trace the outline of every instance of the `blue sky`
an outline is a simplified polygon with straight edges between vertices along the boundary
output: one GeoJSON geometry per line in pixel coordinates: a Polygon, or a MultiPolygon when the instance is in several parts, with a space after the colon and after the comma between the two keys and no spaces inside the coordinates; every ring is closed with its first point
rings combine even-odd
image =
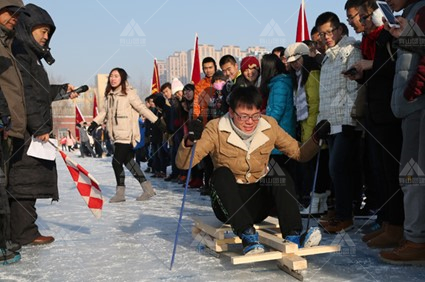
{"type": "MultiPolygon", "coordinates": [[[[301,0],[278,1],[274,0],[217,0],[213,1],[197,0],[159,0],[155,1],[113,0],[35,0],[31,2],[24,0],[24,3],[33,3],[47,10],[53,18],[57,28],[51,42],[52,53],[56,60],[54,65],[45,67],[53,79],[68,82],[77,86],[83,84],[93,85],[95,73],[107,73],[115,66],[123,67],[130,75],[130,82],[139,89],[141,83],[149,85],[152,74],[153,58],[164,59],[175,51],[192,49],[195,32],[199,34],[199,44],[213,44],[217,49],[224,45],[237,45],[244,49],[250,46],[270,44],[277,42],[288,45],[294,42],[299,7],[301,0]],[[270,33],[264,37],[264,30],[275,23],[283,33],[270,33]],[[129,33],[128,25],[133,27],[133,34],[129,33]]],[[[344,1],[305,0],[309,29],[313,26],[317,16],[324,11],[334,11],[345,23],[344,1]]],[[[265,46],[271,49],[275,46],[265,46]]],[[[350,27],[350,34],[354,32],[350,27]]]]}

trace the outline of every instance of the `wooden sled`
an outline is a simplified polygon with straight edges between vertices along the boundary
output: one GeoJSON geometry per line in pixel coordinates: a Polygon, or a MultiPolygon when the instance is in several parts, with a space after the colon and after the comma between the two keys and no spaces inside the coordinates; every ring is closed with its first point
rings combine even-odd
{"type": "Polygon", "coordinates": [[[295,278],[301,281],[304,280],[300,270],[307,269],[307,261],[304,256],[327,253],[338,252],[341,250],[339,245],[318,246],[299,249],[297,244],[283,240],[281,235],[277,218],[269,217],[261,223],[254,225],[259,235],[259,239],[262,244],[268,247],[269,251],[260,254],[246,255],[242,255],[241,253],[229,252],[229,245],[238,244],[242,243],[240,238],[233,233],[230,225],[223,224],[213,216],[202,216],[198,217],[193,217],[194,223],[192,230],[192,236],[200,245],[204,245],[214,252],[229,256],[233,265],[264,261],[277,260],[277,266],[295,278]]]}

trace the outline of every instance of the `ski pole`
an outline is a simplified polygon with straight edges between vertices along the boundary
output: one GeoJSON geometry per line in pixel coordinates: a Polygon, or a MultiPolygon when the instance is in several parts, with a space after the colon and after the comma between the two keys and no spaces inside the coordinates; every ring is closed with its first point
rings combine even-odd
{"type": "Polygon", "coordinates": [[[192,167],[192,165],[195,153],[196,145],[196,141],[193,145],[190,160],[189,167],[186,180],[184,191],[180,213],[179,217],[178,224],[175,236],[173,251],[170,266],[170,270],[172,270],[172,268],[174,261],[178,240],[178,236],[181,223],[182,219],[183,209],[184,211],[185,200],[188,188],[188,184],[190,179],[192,167]]]}
{"type": "Polygon", "coordinates": [[[306,230],[301,236],[300,241],[301,245],[303,244],[309,228],[311,213],[312,205],[312,201],[314,196],[317,178],[319,165],[320,156],[322,144],[323,143],[322,139],[320,139],[319,144],[320,149],[317,155],[317,159],[316,164],[315,173],[312,187],[311,196],[309,208],[306,230]]]}

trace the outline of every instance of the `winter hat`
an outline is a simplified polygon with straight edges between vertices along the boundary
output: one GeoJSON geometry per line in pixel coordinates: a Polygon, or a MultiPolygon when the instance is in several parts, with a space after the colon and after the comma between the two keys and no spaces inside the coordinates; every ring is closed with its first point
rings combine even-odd
{"type": "Polygon", "coordinates": [[[218,80],[227,81],[227,78],[222,71],[218,70],[219,71],[216,71],[212,77],[212,83],[213,83],[218,80]]]}
{"type": "Polygon", "coordinates": [[[250,67],[254,67],[258,69],[260,68],[260,66],[259,62],[257,58],[253,56],[248,56],[244,58],[243,58],[241,62],[241,71],[243,72],[250,67]]]}
{"type": "Polygon", "coordinates": [[[0,8],[1,9],[6,8],[12,12],[14,13],[18,12],[22,12],[26,14],[28,14],[28,12],[26,11],[22,0],[3,0],[5,1],[1,1],[0,8]]]}
{"type": "Polygon", "coordinates": [[[179,91],[183,90],[184,86],[182,83],[178,78],[174,78],[172,82],[172,93],[174,94],[179,91]]]}
{"type": "Polygon", "coordinates": [[[308,55],[310,51],[308,47],[305,43],[298,42],[290,45],[286,48],[285,53],[284,53],[288,63],[294,62],[304,55],[308,55]]]}

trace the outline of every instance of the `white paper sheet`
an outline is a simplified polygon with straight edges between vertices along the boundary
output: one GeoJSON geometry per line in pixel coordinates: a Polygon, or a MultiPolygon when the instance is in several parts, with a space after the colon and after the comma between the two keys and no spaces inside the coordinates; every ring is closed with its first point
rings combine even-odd
{"type": "Polygon", "coordinates": [[[56,153],[57,141],[56,139],[49,139],[51,143],[47,142],[43,142],[33,137],[32,138],[30,145],[26,155],[41,159],[49,160],[53,161],[56,157],[56,153]],[[54,145],[50,144],[53,143],[54,145]]]}

